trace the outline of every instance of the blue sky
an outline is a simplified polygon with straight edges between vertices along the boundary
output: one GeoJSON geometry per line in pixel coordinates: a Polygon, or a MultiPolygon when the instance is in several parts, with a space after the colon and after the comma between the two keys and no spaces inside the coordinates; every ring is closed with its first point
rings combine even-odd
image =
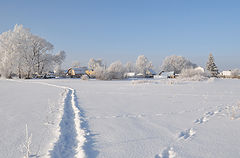
{"type": "Polygon", "coordinates": [[[67,65],[74,61],[79,60],[84,66],[88,62],[89,58],[101,58],[105,60],[107,64],[116,60],[120,60],[123,62],[136,60],[137,56],[143,54],[149,58],[156,67],[160,66],[164,57],[174,54],[184,56],[199,65],[205,66],[209,53],[212,52],[219,68],[224,69],[240,68],[240,19],[240,1],[224,0],[142,0],[75,0],[10,0],[6,1],[0,1],[0,33],[13,28],[14,24],[23,24],[25,27],[30,28],[33,33],[45,38],[55,46],[54,51],[65,50],[68,56],[66,62],[67,65]]]}

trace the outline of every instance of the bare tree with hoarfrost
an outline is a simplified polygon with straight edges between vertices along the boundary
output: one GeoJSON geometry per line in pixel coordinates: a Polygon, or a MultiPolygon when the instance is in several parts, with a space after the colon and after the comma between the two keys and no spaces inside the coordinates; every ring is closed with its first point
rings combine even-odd
{"type": "Polygon", "coordinates": [[[10,78],[12,74],[16,74],[18,69],[19,72],[23,66],[23,60],[22,56],[24,52],[25,53],[27,54],[29,51],[28,45],[29,41],[27,37],[31,36],[29,30],[22,27],[22,25],[15,25],[14,29],[3,33],[0,36],[0,62],[1,60],[0,68],[0,72],[3,78],[4,77],[10,78]]]}
{"type": "Polygon", "coordinates": [[[161,67],[163,71],[173,71],[178,74],[182,72],[181,71],[184,69],[188,69],[195,68],[198,66],[195,64],[194,64],[185,58],[181,56],[171,55],[173,56],[169,56],[165,58],[163,62],[161,67]]]}
{"type": "Polygon", "coordinates": [[[115,61],[117,62],[113,62],[109,67],[108,66],[107,73],[109,73],[109,79],[122,79],[124,78],[124,74],[126,71],[125,67],[124,67],[120,61],[115,61]]]}
{"type": "Polygon", "coordinates": [[[31,37],[31,43],[32,41],[31,47],[32,45],[32,50],[30,55],[30,59],[33,64],[33,71],[39,73],[37,74],[42,74],[44,70],[48,66],[47,64],[54,59],[48,54],[46,53],[53,50],[53,45],[44,39],[40,37],[33,35],[31,37]]]}
{"type": "Polygon", "coordinates": [[[73,61],[71,65],[72,68],[77,68],[81,67],[81,63],[78,61],[73,61]]]}
{"type": "Polygon", "coordinates": [[[232,78],[233,77],[239,77],[240,75],[240,69],[235,69],[231,71],[232,78]]]}
{"type": "Polygon", "coordinates": [[[152,63],[147,59],[148,58],[143,55],[142,55],[138,56],[138,57],[136,61],[136,68],[138,72],[144,74],[142,75],[146,76],[146,73],[148,69],[152,69],[153,67],[152,63]]]}
{"type": "Polygon", "coordinates": [[[4,32],[4,33],[0,35],[0,44],[1,42],[0,49],[0,72],[2,77],[6,77],[9,78],[12,72],[12,70],[14,66],[14,62],[12,62],[14,58],[14,54],[15,56],[12,46],[8,44],[12,39],[12,34],[9,30],[8,32],[4,32]]]}
{"type": "Polygon", "coordinates": [[[104,67],[103,62],[102,64],[102,59],[96,59],[98,60],[91,58],[88,63],[89,70],[90,69],[94,70],[99,67],[104,67]]]}
{"type": "Polygon", "coordinates": [[[61,73],[62,69],[61,67],[66,57],[66,52],[65,51],[61,51],[55,55],[54,59],[55,63],[56,63],[54,68],[54,72],[58,75],[61,73]]]}
{"type": "Polygon", "coordinates": [[[32,77],[32,75],[36,73],[40,75],[50,70],[52,70],[55,65],[60,64],[58,58],[62,58],[66,55],[61,54],[55,55],[51,54],[53,49],[53,45],[44,39],[32,34],[29,29],[24,28],[22,25],[15,25],[14,29],[3,33],[0,36],[0,72],[1,76],[10,78],[13,75],[17,75],[21,78],[24,77],[28,78],[32,77]]]}
{"type": "Polygon", "coordinates": [[[125,65],[126,72],[136,72],[136,66],[131,62],[127,62],[125,65]]]}
{"type": "Polygon", "coordinates": [[[103,80],[110,80],[111,79],[109,74],[106,68],[104,67],[99,67],[101,66],[97,67],[94,69],[94,76],[96,79],[103,80]]]}

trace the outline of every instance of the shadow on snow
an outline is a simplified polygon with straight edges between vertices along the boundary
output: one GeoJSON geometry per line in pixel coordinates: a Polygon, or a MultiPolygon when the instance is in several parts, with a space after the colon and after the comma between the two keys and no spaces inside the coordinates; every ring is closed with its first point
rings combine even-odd
{"type": "Polygon", "coordinates": [[[64,113],[62,119],[60,123],[60,136],[58,140],[55,144],[53,149],[54,150],[50,152],[52,158],[73,158],[76,153],[75,149],[77,145],[76,135],[77,137],[77,135],[75,127],[74,118],[74,112],[71,103],[71,90],[69,90],[66,97],[64,101],[64,113]]]}
{"type": "Polygon", "coordinates": [[[87,141],[84,143],[83,150],[85,151],[86,157],[91,158],[96,158],[99,153],[100,152],[95,149],[94,148],[94,144],[97,142],[92,138],[97,135],[96,134],[92,134],[90,131],[88,123],[86,119],[84,118],[86,118],[85,111],[79,106],[78,99],[75,93],[74,94],[74,98],[76,107],[78,108],[80,112],[78,114],[81,121],[81,125],[80,123],[81,129],[83,129],[84,130],[86,134],[85,137],[87,141]]]}

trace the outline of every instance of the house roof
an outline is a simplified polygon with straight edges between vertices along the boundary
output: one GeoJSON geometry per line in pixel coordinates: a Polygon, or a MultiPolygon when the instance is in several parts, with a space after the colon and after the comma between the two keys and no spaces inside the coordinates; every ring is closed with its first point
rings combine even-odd
{"type": "Polygon", "coordinates": [[[75,71],[78,71],[87,70],[87,67],[81,67],[77,68],[69,68],[75,71]]]}
{"type": "Polygon", "coordinates": [[[156,73],[154,70],[150,69],[147,70],[153,75],[157,74],[156,73]]]}
{"type": "Polygon", "coordinates": [[[85,74],[85,72],[87,69],[87,67],[80,67],[78,68],[71,68],[67,70],[69,71],[70,70],[74,70],[75,74],[85,74]]]}
{"type": "Polygon", "coordinates": [[[163,72],[162,71],[161,76],[170,76],[174,75],[174,71],[169,71],[171,72],[163,72]]]}

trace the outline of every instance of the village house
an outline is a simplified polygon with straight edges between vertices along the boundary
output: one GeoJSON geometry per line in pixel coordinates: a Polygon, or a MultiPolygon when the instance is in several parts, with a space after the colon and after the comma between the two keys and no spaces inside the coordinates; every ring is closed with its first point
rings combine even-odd
{"type": "Polygon", "coordinates": [[[154,79],[162,79],[171,78],[175,78],[175,72],[173,71],[168,72],[162,71],[157,75],[154,75],[154,79]]]}
{"type": "Polygon", "coordinates": [[[88,70],[88,68],[86,67],[81,67],[77,68],[69,68],[66,75],[71,77],[72,78],[79,78],[83,75],[86,74],[86,70],[88,70]]]}
{"type": "Polygon", "coordinates": [[[220,74],[220,76],[225,77],[223,78],[227,78],[232,76],[232,71],[230,70],[226,71],[222,71],[220,74]]]}

